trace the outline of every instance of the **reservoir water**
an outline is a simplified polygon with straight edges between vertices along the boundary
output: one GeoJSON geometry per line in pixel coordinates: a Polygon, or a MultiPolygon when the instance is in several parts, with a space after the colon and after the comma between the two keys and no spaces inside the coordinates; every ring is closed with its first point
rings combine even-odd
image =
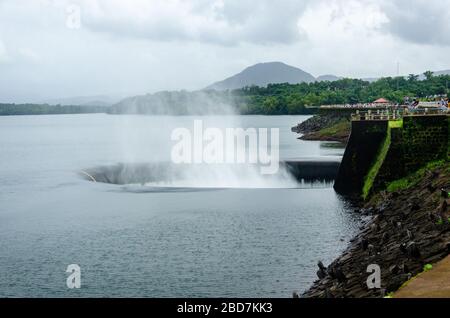
{"type": "Polygon", "coordinates": [[[79,172],[94,167],[135,162],[168,162],[172,145],[171,132],[175,127],[192,127],[194,119],[202,119],[206,125],[213,127],[280,128],[280,159],[337,160],[344,150],[324,142],[302,141],[289,129],[308,116],[246,116],[176,117],[94,115],[18,116],[0,117],[0,297],[291,297],[293,291],[304,291],[316,278],[316,263],[320,260],[327,264],[342,251],[360,226],[348,203],[336,194],[329,183],[298,183],[284,176],[269,180],[261,179],[255,172],[230,169],[209,171],[207,175],[201,175],[194,169],[181,184],[170,178],[161,185],[121,185],[90,182],[80,177],[79,172]],[[67,289],[65,268],[70,264],[78,264],[81,269],[81,289],[67,289]]]}

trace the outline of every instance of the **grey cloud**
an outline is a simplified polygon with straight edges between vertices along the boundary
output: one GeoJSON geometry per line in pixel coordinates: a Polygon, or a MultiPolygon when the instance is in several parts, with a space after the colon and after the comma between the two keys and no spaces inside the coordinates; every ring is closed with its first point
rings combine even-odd
{"type": "Polygon", "coordinates": [[[298,19],[310,0],[301,1],[289,0],[279,1],[275,6],[272,0],[249,1],[237,0],[226,0],[220,6],[221,2],[200,0],[190,2],[190,6],[160,8],[160,15],[150,11],[147,17],[144,10],[154,10],[150,7],[135,8],[142,11],[135,17],[115,11],[104,1],[98,0],[99,5],[92,11],[87,8],[83,12],[83,25],[93,31],[101,32],[131,37],[136,37],[156,41],[186,41],[217,44],[230,46],[241,43],[264,44],[293,43],[302,39],[297,24],[298,19]]]}
{"type": "Polygon", "coordinates": [[[394,72],[393,59],[401,61],[402,73],[420,73],[427,69],[437,70],[449,68],[450,45],[446,46],[450,32],[445,24],[449,20],[446,6],[434,1],[392,2],[385,0],[287,0],[283,1],[267,0],[129,0],[46,0],[32,1],[0,0],[0,101],[37,101],[50,98],[106,94],[133,95],[162,90],[197,89],[241,71],[245,67],[259,62],[279,60],[308,70],[315,74],[335,74],[348,76],[373,77],[390,75],[394,72]],[[81,29],[67,28],[67,7],[71,4],[79,4],[81,8],[81,29]],[[333,16],[337,20],[328,24],[330,8],[337,8],[333,16]],[[298,29],[298,22],[308,37],[305,41],[298,29]],[[380,24],[389,19],[389,24],[384,25],[384,34],[379,32],[380,24]],[[372,18],[377,23],[369,24],[372,18]],[[366,27],[370,32],[363,32],[366,27]]]}
{"type": "Polygon", "coordinates": [[[382,8],[389,21],[385,26],[385,31],[407,41],[420,44],[450,45],[450,0],[399,0],[397,1],[386,1],[382,4],[382,8]]]}

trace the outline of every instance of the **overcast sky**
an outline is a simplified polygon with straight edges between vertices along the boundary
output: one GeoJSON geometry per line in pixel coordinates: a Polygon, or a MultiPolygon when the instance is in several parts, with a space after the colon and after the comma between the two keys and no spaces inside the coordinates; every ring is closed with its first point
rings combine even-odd
{"type": "Polygon", "coordinates": [[[421,73],[426,70],[450,69],[450,0],[249,0],[41,0],[0,0],[0,102],[21,102],[73,96],[104,95],[131,95],[162,90],[199,89],[238,72],[248,66],[259,62],[280,61],[300,68],[315,75],[331,74],[350,77],[377,77],[397,74],[397,62],[400,62],[400,74],[421,73]]]}

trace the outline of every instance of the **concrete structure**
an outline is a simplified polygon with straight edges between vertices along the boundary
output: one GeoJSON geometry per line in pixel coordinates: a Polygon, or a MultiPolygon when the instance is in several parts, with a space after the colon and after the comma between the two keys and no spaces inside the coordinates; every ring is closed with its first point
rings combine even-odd
{"type": "Polygon", "coordinates": [[[427,115],[417,115],[405,116],[400,120],[352,120],[352,131],[338,173],[334,187],[338,193],[366,198],[371,192],[377,189],[382,189],[390,182],[406,176],[415,171],[429,162],[443,159],[447,160],[450,153],[449,132],[450,116],[446,114],[431,114],[427,115]]]}

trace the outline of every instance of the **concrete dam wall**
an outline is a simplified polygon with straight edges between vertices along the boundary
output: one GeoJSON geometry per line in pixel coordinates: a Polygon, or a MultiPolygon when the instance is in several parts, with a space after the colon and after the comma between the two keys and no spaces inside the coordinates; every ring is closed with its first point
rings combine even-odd
{"type": "MultiPolygon", "coordinates": [[[[182,180],[191,179],[195,177],[201,178],[205,178],[211,175],[211,172],[226,171],[225,169],[230,167],[226,165],[200,165],[174,164],[167,162],[160,162],[158,163],[121,163],[113,165],[93,167],[80,171],[80,176],[89,181],[122,185],[130,184],[165,183],[176,182],[182,180]]],[[[278,175],[282,176],[285,172],[291,177],[300,182],[334,182],[341,161],[292,160],[280,161],[280,169],[278,175]]],[[[258,167],[253,165],[237,165],[233,171],[239,173],[242,178],[246,179],[246,173],[254,171],[259,175],[258,167]]],[[[277,178],[277,175],[269,175],[268,178],[277,178]]]]}
{"type": "Polygon", "coordinates": [[[383,188],[390,182],[406,176],[430,162],[438,160],[447,160],[450,153],[449,132],[449,115],[440,115],[404,116],[402,121],[377,120],[357,121],[352,121],[352,131],[337,176],[334,187],[338,193],[366,198],[372,192],[383,188]]]}

